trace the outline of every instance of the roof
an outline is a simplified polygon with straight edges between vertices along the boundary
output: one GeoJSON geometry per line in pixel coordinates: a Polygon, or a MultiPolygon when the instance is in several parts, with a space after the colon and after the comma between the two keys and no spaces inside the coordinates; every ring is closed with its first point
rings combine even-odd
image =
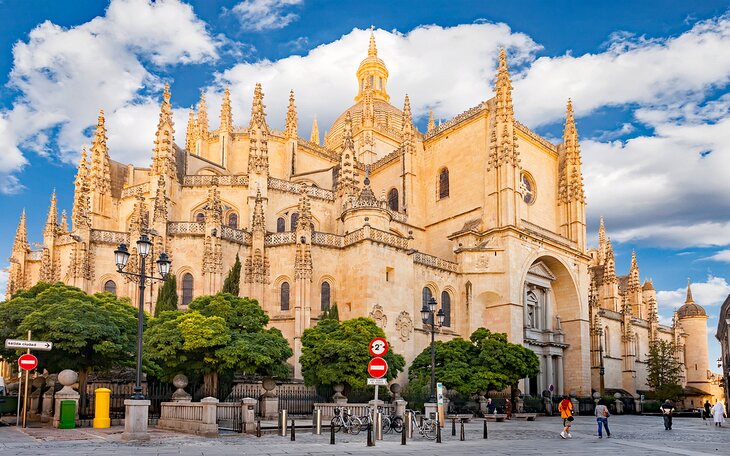
{"type": "Polygon", "coordinates": [[[678,314],[679,318],[692,317],[702,316],[706,316],[706,312],[703,307],[693,302],[691,303],[686,303],[678,309],[678,314]]]}
{"type": "MultiPolygon", "coordinates": [[[[346,110],[335,120],[325,138],[327,147],[334,150],[339,150],[342,145],[346,113],[349,111],[351,115],[353,136],[362,129],[362,121],[364,106],[364,101],[361,100],[346,110]]],[[[401,132],[403,124],[403,112],[391,104],[379,99],[373,99],[373,109],[375,116],[375,128],[377,131],[379,126],[383,126],[392,131],[401,132]]]]}

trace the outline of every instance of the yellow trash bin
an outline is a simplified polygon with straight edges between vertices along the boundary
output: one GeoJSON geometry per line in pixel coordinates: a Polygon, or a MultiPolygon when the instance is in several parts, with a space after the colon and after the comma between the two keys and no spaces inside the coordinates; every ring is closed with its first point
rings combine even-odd
{"type": "Polygon", "coordinates": [[[107,388],[97,388],[95,391],[95,416],[93,420],[93,428],[110,428],[110,400],[111,390],[107,388]]]}

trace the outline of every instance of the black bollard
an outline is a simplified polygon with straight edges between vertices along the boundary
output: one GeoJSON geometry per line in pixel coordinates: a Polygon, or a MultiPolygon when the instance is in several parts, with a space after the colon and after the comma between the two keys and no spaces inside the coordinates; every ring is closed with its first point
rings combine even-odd
{"type": "Polygon", "coordinates": [[[465,439],[464,421],[463,419],[459,421],[461,422],[460,426],[460,441],[464,441],[465,439]]]}
{"type": "Polygon", "coordinates": [[[367,434],[367,445],[368,447],[376,445],[374,443],[372,432],[372,424],[370,423],[368,423],[367,434]]]}
{"type": "Polygon", "coordinates": [[[454,418],[452,418],[452,436],[456,436],[456,419],[454,418]]]}
{"type": "Polygon", "coordinates": [[[330,443],[331,445],[335,445],[335,429],[334,425],[331,424],[330,427],[330,443]]]}
{"type": "Polygon", "coordinates": [[[441,428],[439,420],[438,414],[437,412],[436,425],[437,428],[436,433],[436,443],[442,443],[441,428]]]}
{"type": "Polygon", "coordinates": [[[256,437],[261,437],[261,423],[260,418],[258,421],[257,419],[256,430],[256,437]]]}
{"type": "Polygon", "coordinates": [[[483,422],[483,439],[488,439],[488,430],[486,417],[483,422]]]}
{"type": "Polygon", "coordinates": [[[401,445],[406,445],[407,437],[407,431],[405,426],[404,424],[401,433],[401,445]]]}
{"type": "Polygon", "coordinates": [[[296,440],[295,433],[295,421],[293,418],[291,421],[291,441],[295,441],[296,440]]]}

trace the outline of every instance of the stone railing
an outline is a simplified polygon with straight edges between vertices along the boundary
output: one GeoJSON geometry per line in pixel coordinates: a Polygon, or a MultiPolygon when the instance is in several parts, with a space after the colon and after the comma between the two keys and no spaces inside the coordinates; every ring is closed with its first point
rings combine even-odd
{"type": "Polygon", "coordinates": [[[56,241],[56,245],[64,245],[71,244],[75,242],[70,233],[64,233],[58,237],[56,241]]]}
{"type": "Polygon", "coordinates": [[[129,244],[129,233],[113,231],[91,229],[90,240],[94,242],[118,245],[122,243],[129,244]]]}
{"type": "Polygon", "coordinates": [[[167,231],[168,235],[205,235],[205,223],[201,222],[168,222],[167,227],[167,231]]]}
{"type": "Polygon", "coordinates": [[[235,229],[231,227],[227,226],[221,226],[221,239],[228,240],[240,244],[247,245],[251,245],[251,234],[243,230],[235,229]]]}
{"type": "Polygon", "coordinates": [[[387,209],[387,202],[384,200],[374,199],[376,200],[368,199],[361,199],[352,197],[344,201],[343,211],[352,209],[367,208],[372,208],[387,209]]]}
{"type": "Polygon", "coordinates": [[[398,159],[402,153],[402,149],[399,148],[381,158],[372,164],[370,169],[373,174],[381,168],[381,167],[385,166],[391,162],[398,159]]]}
{"type": "Polygon", "coordinates": [[[419,264],[451,272],[458,272],[458,263],[451,262],[434,256],[419,252],[413,253],[413,263],[419,264]]]}
{"type": "Polygon", "coordinates": [[[161,414],[157,426],[158,428],[195,434],[210,437],[218,436],[217,413],[218,400],[211,397],[206,397],[198,403],[188,402],[165,402],[161,403],[161,414]]]}
{"type": "Polygon", "coordinates": [[[149,192],[149,182],[123,188],[121,192],[121,198],[134,197],[140,189],[143,194],[149,192]]]}
{"type": "Polygon", "coordinates": [[[480,112],[487,107],[487,102],[483,102],[476,106],[473,107],[451,119],[436,127],[432,130],[428,132],[424,135],[424,141],[425,141],[448,129],[449,128],[463,121],[476,115],[480,112]]]}
{"type": "Polygon", "coordinates": [[[364,229],[360,229],[346,234],[345,233],[343,241],[343,246],[348,246],[355,243],[362,241],[364,238],[364,229]]]}
{"type": "Polygon", "coordinates": [[[336,234],[319,232],[313,231],[311,241],[313,245],[317,245],[322,246],[329,247],[342,248],[344,240],[343,236],[337,235],[336,234]]]}
{"type": "Polygon", "coordinates": [[[406,223],[407,221],[407,215],[403,213],[391,211],[389,211],[391,216],[393,220],[402,223],[406,223]]]}
{"type": "Polygon", "coordinates": [[[292,231],[288,232],[270,233],[265,236],[265,246],[268,247],[281,245],[296,244],[296,233],[292,231]]]}
{"type": "Polygon", "coordinates": [[[535,133],[522,123],[515,121],[514,123],[516,129],[522,132],[537,142],[541,144],[550,150],[557,152],[557,146],[551,143],[545,139],[541,137],[535,133]]]}
{"type": "Polygon", "coordinates": [[[399,236],[395,234],[379,230],[374,228],[370,228],[369,238],[373,241],[377,242],[397,248],[402,249],[407,249],[409,239],[399,236]]]}
{"type": "Polygon", "coordinates": [[[300,194],[303,188],[304,188],[309,197],[330,201],[334,201],[334,192],[309,185],[305,185],[300,183],[292,182],[271,177],[268,177],[268,188],[290,193],[300,194]]]}
{"type": "MultiPolygon", "coordinates": [[[[330,421],[335,415],[334,410],[338,407],[341,411],[346,411],[355,416],[361,417],[369,414],[371,410],[371,405],[366,403],[346,403],[342,404],[332,403],[314,403],[314,410],[322,410],[322,421],[330,421]]],[[[395,412],[395,405],[382,403],[381,406],[383,414],[389,416],[395,412]]]]}
{"type": "Polygon", "coordinates": [[[183,186],[193,187],[202,186],[212,186],[215,181],[217,186],[249,186],[249,181],[248,176],[244,175],[188,175],[183,177],[183,186]]]}
{"type": "Polygon", "coordinates": [[[533,233],[549,239],[566,246],[574,248],[576,247],[576,243],[567,238],[566,238],[559,234],[534,224],[526,220],[522,219],[522,227],[526,230],[533,233]]]}

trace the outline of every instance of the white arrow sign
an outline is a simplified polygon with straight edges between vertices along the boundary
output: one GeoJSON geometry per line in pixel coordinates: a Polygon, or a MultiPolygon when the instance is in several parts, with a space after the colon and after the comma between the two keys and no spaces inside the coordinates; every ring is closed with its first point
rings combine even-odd
{"type": "Polygon", "coordinates": [[[41,341],[23,340],[5,339],[5,348],[15,348],[35,350],[48,351],[52,350],[53,343],[51,342],[41,341]]]}

